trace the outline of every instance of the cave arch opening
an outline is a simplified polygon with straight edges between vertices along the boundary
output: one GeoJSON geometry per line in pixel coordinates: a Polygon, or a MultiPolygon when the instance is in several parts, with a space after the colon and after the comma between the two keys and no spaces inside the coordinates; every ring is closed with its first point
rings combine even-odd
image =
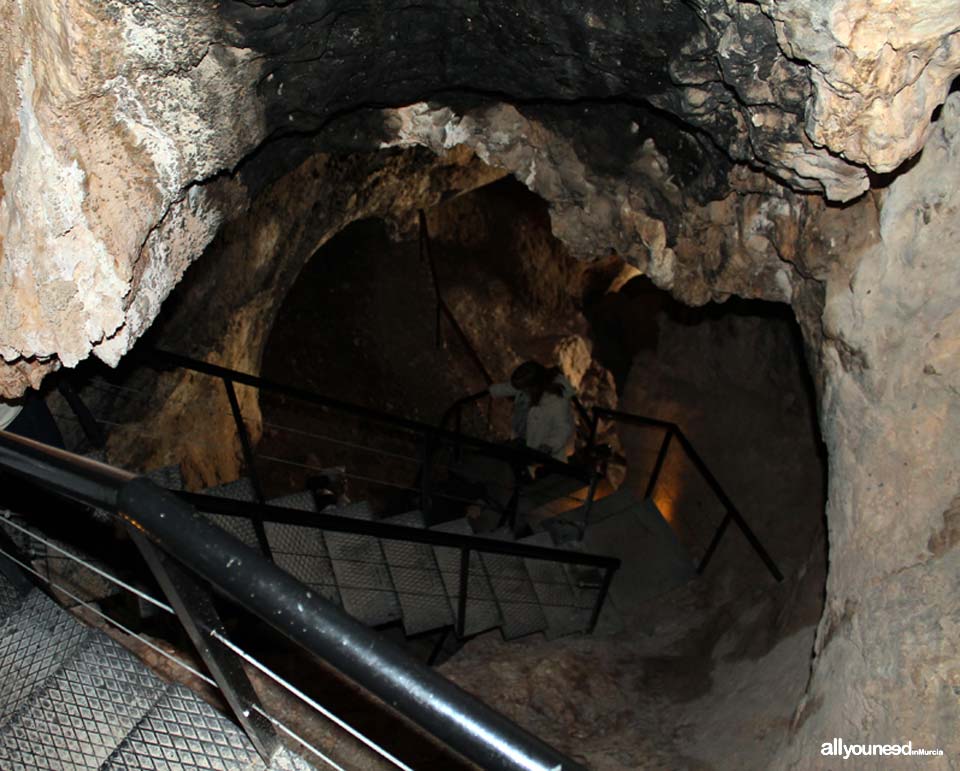
{"type": "MultiPolygon", "coordinates": [[[[755,517],[758,535],[789,573],[815,553],[820,582],[824,572],[825,453],[817,424],[814,387],[806,364],[800,330],[788,305],[734,298],[692,309],[675,300],[616,255],[597,255],[586,261],[576,260],[552,234],[548,204],[511,176],[446,199],[425,212],[442,293],[493,379],[505,379],[518,362],[528,358],[560,363],[572,374],[586,401],[678,423],[691,436],[748,517],[755,517]]],[[[486,387],[483,377],[445,321],[440,348],[436,345],[436,298],[428,265],[418,244],[415,211],[400,221],[369,219],[353,222],[324,243],[308,262],[278,308],[262,360],[262,374],[271,379],[308,385],[320,392],[434,423],[453,400],[486,387]]],[[[282,430],[297,420],[282,403],[262,401],[265,422],[264,453],[294,460],[284,468],[275,467],[271,483],[278,491],[301,484],[310,468],[350,465],[362,479],[378,478],[394,488],[413,485],[415,446],[390,446],[410,462],[375,459],[365,449],[378,438],[344,425],[336,427],[353,446],[318,443],[309,437],[290,445],[282,430]]],[[[664,467],[656,502],[693,554],[702,556],[723,513],[695,472],[685,466],[682,454],[671,450],[664,467]]],[[[613,475],[642,492],[662,436],[621,426],[615,441],[627,468],[613,475]]],[[[763,585],[766,571],[738,532],[722,542],[716,569],[740,586],[763,585]]],[[[479,411],[469,430],[500,441],[509,437],[509,405],[501,405],[491,416],[479,411]]],[[[411,504],[411,498],[360,479],[353,487],[387,513],[411,504]]],[[[822,601],[822,585],[813,603],[822,601]]]]}

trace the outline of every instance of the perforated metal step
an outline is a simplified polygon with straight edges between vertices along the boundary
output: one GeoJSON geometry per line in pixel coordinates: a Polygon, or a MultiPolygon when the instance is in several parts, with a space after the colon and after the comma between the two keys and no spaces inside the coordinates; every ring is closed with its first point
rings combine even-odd
{"type": "MultiPolygon", "coordinates": [[[[299,526],[267,522],[264,528],[275,563],[280,567],[327,599],[338,604],[342,602],[325,541],[321,531],[314,527],[299,526]]],[[[270,505],[310,512],[317,511],[312,493],[302,492],[281,497],[267,501],[270,505]]]]}
{"type": "Polygon", "coordinates": [[[31,698],[13,715],[0,735],[0,767],[7,771],[22,769],[43,769],[51,771],[85,771],[99,768],[162,695],[166,685],[125,650],[104,635],[92,634],[71,658],[39,688],[35,690],[31,698]]]}
{"type": "MultiPolygon", "coordinates": [[[[501,613],[495,599],[485,568],[477,553],[471,553],[468,575],[467,600],[464,623],[464,636],[470,636],[500,626],[502,619],[501,613]]],[[[434,551],[443,581],[455,619],[458,611],[458,605],[460,570],[460,550],[455,548],[435,546],[434,551]]],[[[468,535],[474,534],[469,524],[465,519],[458,519],[438,525],[431,529],[440,531],[468,535]]]]}
{"type": "MultiPolygon", "coordinates": [[[[381,543],[401,607],[403,626],[407,636],[447,626],[453,625],[453,615],[432,547],[426,544],[388,539],[382,539],[381,543]]],[[[420,528],[424,527],[423,515],[417,510],[385,519],[384,523],[420,528]]]]}
{"type": "Polygon", "coordinates": [[[523,559],[519,557],[480,552],[480,556],[489,576],[492,589],[503,618],[501,629],[504,639],[511,639],[546,630],[547,622],[523,559]]]}
{"type": "Polygon", "coordinates": [[[116,585],[64,553],[77,556],[89,564],[108,570],[108,566],[101,561],[84,553],[77,547],[60,539],[52,537],[26,519],[13,515],[8,518],[0,518],[0,526],[21,552],[29,558],[34,569],[50,580],[54,585],[64,588],[64,593],[55,592],[65,604],[74,604],[78,601],[94,602],[117,594],[120,590],[116,585]]]}
{"type": "MultiPolygon", "coordinates": [[[[7,578],[2,570],[0,570],[0,619],[6,618],[11,613],[20,605],[24,598],[24,596],[11,580],[7,578]]],[[[6,561],[4,557],[0,556],[0,560],[4,563],[1,567],[5,567],[13,564],[6,561]]]]}
{"type": "Polygon", "coordinates": [[[103,771],[112,771],[149,769],[153,771],[192,771],[199,768],[208,771],[254,771],[265,768],[245,735],[224,716],[181,685],[176,684],[170,686],[149,712],[114,751],[102,767],[103,771]]]}
{"type": "MultiPolygon", "coordinates": [[[[323,535],[328,549],[344,609],[351,615],[369,625],[374,626],[399,620],[401,616],[400,607],[379,539],[364,535],[326,531],[323,535]]],[[[328,513],[356,519],[371,519],[372,515],[365,503],[342,507],[328,513]]]]}
{"type": "MultiPolygon", "coordinates": [[[[253,524],[252,520],[248,518],[203,512],[204,516],[247,545],[259,551],[260,547],[253,524]]],[[[255,502],[256,496],[252,482],[247,478],[242,478],[232,482],[203,490],[203,494],[215,497],[247,502],[255,502]]]]}
{"type": "Polygon", "coordinates": [[[0,624],[0,728],[4,725],[40,685],[87,641],[89,630],[76,621],[38,590],[32,590],[0,624]]]}
{"type": "MultiPolygon", "coordinates": [[[[530,576],[532,584],[547,623],[546,636],[550,639],[583,631],[589,622],[589,616],[585,617],[579,606],[577,597],[562,563],[528,558],[524,558],[524,564],[530,576]]],[[[549,533],[539,533],[518,541],[521,543],[553,549],[554,545],[549,533]]]]}
{"type": "Polygon", "coordinates": [[[172,490],[183,490],[183,479],[179,465],[170,465],[150,470],[146,472],[145,476],[160,486],[172,490]]]}

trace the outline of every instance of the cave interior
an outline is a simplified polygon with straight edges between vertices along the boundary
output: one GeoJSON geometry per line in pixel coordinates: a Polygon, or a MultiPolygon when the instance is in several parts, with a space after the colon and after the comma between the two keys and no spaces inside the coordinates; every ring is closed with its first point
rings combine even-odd
{"type": "MultiPolygon", "coordinates": [[[[470,600],[501,608],[503,622],[464,633],[449,585],[437,583],[448,623],[416,626],[378,539],[379,584],[359,587],[373,596],[396,583],[392,609],[352,610],[343,564],[372,560],[359,541],[328,534],[323,559],[339,580],[336,601],[394,643],[586,768],[823,768],[833,738],[941,749],[945,769],[957,762],[960,679],[956,579],[960,572],[960,272],[956,271],[960,166],[960,15],[904,0],[899,17],[854,0],[806,4],[725,0],[525,4],[456,2],[442,8],[354,2],[335,12],[318,0],[109,2],[100,7],[6,9],[0,19],[23,40],[0,51],[18,95],[0,101],[0,286],[9,299],[0,320],[1,387],[9,400],[46,401],[68,449],[137,474],[167,469],[184,491],[286,505],[310,490],[310,510],[350,518],[599,554],[623,561],[598,616],[560,633],[536,581],[597,589],[600,574],[532,573],[533,602],[504,588],[524,560],[478,561],[491,595],[470,600]],[[409,428],[440,425],[499,447],[511,447],[511,401],[483,395],[528,359],[559,367],[582,402],[569,461],[585,475],[560,486],[548,463],[526,469],[409,428]],[[159,350],[263,381],[229,381],[150,358],[159,350]],[[507,618],[524,601],[543,613],[539,627],[507,618]],[[99,427],[85,425],[69,395],[77,394],[99,427]]],[[[317,660],[302,655],[226,600],[220,609],[230,633],[414,769],[472,767],[317,660]]],[[[263,698],[349,767],[380,768],[383,761],[281,699],[263,698]]],[[[170,650],[191,650],[190,637],[129,598],[101,597],[97,605],[170,650]]],[[[77,538],[104,561],[131,547],[119,533],[98,535],[44,514],[56,538],[77,538]]],[[[204,689],[129,641],[131,649],[170,679],[204,689]]],[[[118,569],[158,588],[122,556],[118,569]]]]}

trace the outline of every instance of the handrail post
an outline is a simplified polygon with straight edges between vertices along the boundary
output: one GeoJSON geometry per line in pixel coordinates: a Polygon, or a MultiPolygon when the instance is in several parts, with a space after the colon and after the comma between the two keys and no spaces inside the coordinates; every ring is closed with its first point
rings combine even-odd
{"type": "Polygon", "coordinates": [[[721,523],[715,532],[713,537],[696,569],[698,574],[702,574],[710,561],[716,549],[732,518],[732,513],[728,510],[721,523]]]}
{"type": "Polygon", "coordinates": [[[470,548],[462,548],[460,555],[460,565],[458,599],[458,607],[456,625],[456,631],[458,638],[463,639],[465,630],[465,618],[467,603],[468,584],[469,574],[470,548]]]}
{"type": "Polygon", "coordinates": [[[458,403],[455,419],[455,430],[457,437],[455,448],[455,458],[458,463],[462,460],[462,443],[461,439],[462,431],[462,417],[463,407],[462,403],[458,403]]]}
{"type": "Polygon", "coordinates": [[[586,502],[585,501],[584,508],[582,525],[580,529],[581,533],[581,539],[589,523],[589,519],[595,497],[596,491],[601,475],[597,468],[593,468],[591,475],[586,502]]]}
{"type": "Polygon", "coordinates": [[[436,444],[436,440],[433,434],[428,432],[424,435],[423,454],[423,459],[421,464],[420,479],[420,510],[426,516],[432,508],[432,500],[431,491],[432,487],[433,459],[436,444]]]}
{"type": "MultiPolygon", "coordinates": [[[[254,452],[238,401],[234,384],[232,380],[224,377],[223,381],[240,441],[245,462],[258,504],[262,504],[266,502],[256,469],[254,452]]],[[[252,522],[256,537],[261,551],[268,559],[273,560],[272,554],[262,520],[255,518],[252,522]]]]}
{"type": "Polygon", "coordinates": [[[170,603],[204,663],[216,682],[237,719],[265,764],[269,766],[280,743],[271,722],[255,708],[260,706],[259,699],[239,660],[212,639],[212,632],[222,632],[223,626],[209,594],[197,580],[172,560],[165,558],[161,551],[135,527],[129,526],[127,530],[170,603]]]}
{"type": "Polygon", "coordinates": [[[668,428],[661,444],[649,482],[644,495],[645,500],[651,498],[655,489],[668,452],[670,443],[673,437],[674,432],[672,428],[668,428]]]}
{"type": "Polygon", "coordinates": [[[595,406],[591,411],[590,429],[587,444],[587,449],[588,457],[592,456],[598,431],[599,415],[595,406]]]}
{"type": "Polygon", "coordinates": [[[592,611],[590,620],[587,631],[588,634],[593,633],[598,622],[600,613],[613,579],[616,568],[612,567],[608,567],[605,571],[603,580],[596,600],[592,611]]]}

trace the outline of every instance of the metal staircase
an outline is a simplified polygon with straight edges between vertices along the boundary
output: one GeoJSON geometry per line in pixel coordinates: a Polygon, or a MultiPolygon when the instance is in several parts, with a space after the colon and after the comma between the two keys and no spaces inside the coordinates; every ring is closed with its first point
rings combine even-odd
{"type": "MultiPolygon", "coordinates": [[[[6,771],[35,771],[150,769],[154,771],[260,771],[267,768],[245,734],[232,722],[184,686],[163,681],[132,654],[102,632],[82,624],[39,590],[16,578],[16,567],[0,556],[0,692],[0,767],[6,771]]],[[[308,770],[311,766],[282,748],[269,767],[272,771],[308,770]]]]}
{"type": "MultiPolygon", "coordinates": [[[[409,630],[444,622],[422,601],[424,594],[454,621],[433,548],[423,549],[425,538],[443,546],[452,536],[402,524],[369,522],[363,506],[344,507],[335,515],[246,502],[250,484],[244,480],[217,491],[220,497],[171,493],[148,479],[0,431],[0,469],[108,514],[111,526],[124,529],[150,572],[99,575],[178,619],[209,674],[204,673],[114,619],[89,585],[60,583],[72,577],[63,560],[100,570],[96,562],[59,546],[29,509],[24,517],[0,514],[0,769],[70,771],[209,769],[216,771],[302,771],[311,767],[281,744],[290,740],[332,768],[345,769],[318,745],[281,722],[309,714],[328,721],[381,758],[359,766],[411,768],[381,742],[343,721],[308,692],[272,670],[239,640],[250,639],[243,628],[228,634],[213,595],[245,610],[243,627],[255,619],[297,646],[284,655],[315,657],[466,759],[483,768],[575,771],[579,766],[396,647],[355,617],[378,623],[401,619],[409,630]],[[127,633],[219,691],[236,719],[234,723],[182,685],[168,683],[112,638],[80,622],[47,595],[59,594],[127,633]],[[277,717],[265,711],[244,667],[250,666],[303,704],[277,717]],[[205,516],[190,504],[190,498],[216,503],[205,516]],[[424,575],[432,578],[434,591],[423,592],[424,575]],[[276,564],[258,552],[265,544],[276,564]],[[363,528],[380,529],[383,540],[363,528]],[[327,598],[355,614],[352,618],[327,598]]],[[[53,519],[81,522],[101,516],[74,506],[53,519]]],[[[150,476],[176,487],[177,474],[166,469],[150,476]]],[[[287,497],[276,502],[306,506],[305,496],[287,497]]],[[[461,556],[484,545],[474,538],[462,547],[461,556]]],[[[461,620],[468,596],[457,595],[461,620]]],[[[537,549],[508,543],[509,549],[537,549]]]]}
{"type": "MultiPolygon", "coordinates": [[[[267,521],[264,525],[269,551],[276,564],[367,625],[378,626],[399,621],[408,636],[451,627],[460,629],[460,554],[458,548],[348,532],[332,532],[321,528],[267,521]]],[[[462,634],[467,636],[498,627],[506,640],[540,632],[551,638],[588,631],[603,584],[603,571],[592,567],[479,550],[468,570],[462,634]]],[[[252,548],[260,547],[252,518],[208,512],[206,516],[252,548]]],[[[209,497],[256,503],[255,488],[246,478],[203,492],[209,497]]],[[[501,541],[555,551],[555,544],[545,532],[514,541],[504,531],[492,533],[486,546],[496,549],[501,541]]],[[[318,514],[312,494],[298,493],[267,501],[267,505],[318,514]]],[[[325,508],[324,515],[370,522],[374,517],[365,503],[325,508]]],[[[379,523],[426,531],[423,513],[413,511],[382,519],[379,523]]],[[[474,537],[470,523],[463,518],[434,526],[433,532],[474,537]]],[[[202,499],[194,499],[202,512],[202,499]]]]}

